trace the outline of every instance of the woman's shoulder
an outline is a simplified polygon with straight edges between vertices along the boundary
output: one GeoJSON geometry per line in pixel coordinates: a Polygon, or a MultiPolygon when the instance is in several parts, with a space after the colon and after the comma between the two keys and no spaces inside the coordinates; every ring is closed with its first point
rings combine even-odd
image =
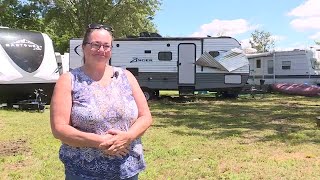
{"type": "Polygon", "coordinates": [[[79,67],[74,69],[73,69],[60,75],[59,79],[58,79],[57,83],[63,84],[66,83],[70,83],[70,80],[71,82],[73,78],[74,80],[74,77],[78,75],[81,71],[81,67],[79,67]]]}

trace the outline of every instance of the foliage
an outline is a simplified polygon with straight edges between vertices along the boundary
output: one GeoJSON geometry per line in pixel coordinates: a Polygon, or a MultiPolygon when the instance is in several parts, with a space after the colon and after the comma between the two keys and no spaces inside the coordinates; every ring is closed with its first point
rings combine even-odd
{"type": "Polygon", "coordinates": [[[61,0],[54,0],[51,8],[45,16],[46,24],[51,24],[51,28],[56,36],[55,41],[57,43],[61,46],[62,51],[67,44],[70,38],[77,38],[82,37],[88,24],[93,23],[107,24],[112,26],[115,30],[114,35],[116,37],[122,37],[128,35],[136,35],[142,31],[156,31],[154,26],[149,17],[153,17],[160,4],[158,0],[109,0],[105,1],[99,0],[93,0],[89,1],[85,0],[71,0],[67,1],[61,0]],[[61,37],[63,38],[56,38],[61,37]]]}
{"type": "Polygon", "coordinates": [[[48,34],[53,39],[56,51],[63,53],[66,51],[69,46],[69,40],[72,38],[77,38],[82,37],[88,24],[93,23],[98,23],[111,25],[115,29],[114,36],[117,37],[122,37],[130,35],[139,35],[139,33],[144,31],[155,32],[156,28],[152,21],[152,19],[161,4],[161,0],[89,0],[91,1],[83,0],[37,0],[0,0],[0,11],[5,12],[0,14],[0,25],[12,28],[18,28],[43,32],[48,34]]]}
{"type": "Polygon", "coordinates": [[[316,44],[319,45],[320,45],[320,39],[319,41],[315,41],[316,44]]]}
{"type": "Polygon", "coordinates": [[[32,0],[28,1],[8,0],[3,0],[1,1],[0,2],[0,25],[12,28],[31,30],[38,31],[44,31],[45,24],[43,22],[43,16],[45,13],[47,9],[48,2],[44,1],[45,0],[40,1],[32,0]]]}
{"type": "Polygon", "coordinates": [[[267,52],[271,50],[271,48],[274,48],[274,40],[271,36],[271,33],[263,30],[256,30],[252,33],[251,34],[251,38],[250,43],[252,47],[253,48],[257,50],[257,52],[267,52]]]}

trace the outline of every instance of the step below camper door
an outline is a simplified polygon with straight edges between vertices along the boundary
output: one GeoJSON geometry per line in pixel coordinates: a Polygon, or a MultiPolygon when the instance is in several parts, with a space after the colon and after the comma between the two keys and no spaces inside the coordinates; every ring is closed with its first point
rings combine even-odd
{"type": "Polygon", "coordinates": [[[178,80],[179,85],[194,85],[195,83],[195,71],[196,49],[196,45],[191,43],[180,43],[178,47],[178,74],[179,82],[178,80]]]}

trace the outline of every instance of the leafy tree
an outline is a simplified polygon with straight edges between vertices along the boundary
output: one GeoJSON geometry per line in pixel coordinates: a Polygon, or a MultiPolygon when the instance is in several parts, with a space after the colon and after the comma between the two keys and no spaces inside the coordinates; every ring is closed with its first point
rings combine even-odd
{"type": "Polygon", "coordinates": [[[156,28],[152,21],[153,17],[161,4],[161,0],[76,0],[0,0],[0,26],[6,26],[12,28],[16,28],[39,31],[46,33],[53,39],[55,50],[64,53],[69,48],[69,39],[82,37],[87,25],[91,23],[98,23],[111,25],[115,29],[114,36],[117,37],[122,37],[130,35],[139,35],[139,33],[145,31],[156,32],[156,28]]]}
{"type": "Polygon", "coordinates": [[[315,41],[316,44],[319,45],[320,45],[320,39],[319,41],[315,41]]]}
{"type": "Polygon", "coordinates": [[[22,29],[39,31],[43,31],[45,26],[43,22],[43,16],[47,8],[48,2],[44,0],[40,1],[32,0],[28,1],[8,0],[0,0],[0,25],[12,28],[17,28],[22,29]]]}
{"type": "Polygon", "coordinates": [[[152,18],[155,14],[156,10],[158,10],[160,4],[160,0],[89,0],[91,1],[83,0],[53,0],[50,8],[45,16],[45,24],[48,24],[48,32],[53,38],[60,52],[64,52],[68,46],[69,40],[71,38],[82,37],[88,24],[93,23],[107,24],[112,26],[115,30],[114,35],[116,37],[122,37],[130,35],[137,35],[141,32],[146,31],[151,31],[155,32],[156,28],[152,22],[152,18]]]}
{"type": "Polygon", "coordinates": [[[271,34],[268,32],[261,30],[256,30],[252,33],[251,34],[251,38],[250,43],[252,47],[253,48],[257,50],[257,52],[266,52],[270,51],[271,48],[274,48],[274,39],[272,39],[271,34]]]}

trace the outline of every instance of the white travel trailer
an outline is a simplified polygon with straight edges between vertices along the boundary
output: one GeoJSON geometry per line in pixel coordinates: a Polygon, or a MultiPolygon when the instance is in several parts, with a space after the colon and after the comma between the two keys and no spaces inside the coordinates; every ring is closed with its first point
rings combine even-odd
{"type": "Polygon", "coordinates": [[[47,96],[44,100],[49,100],[51,96],[56,80],[59,78],[59,74],[52,41],[48,35],[42,33],[8,28],[0,28],[0,63],[1,61],[0,70],[0,102],[7,103],[13,103],[27,98],[34,93],[35,89],[42,89],[47,96]]]}
{"type": "Polygon", "coordinates": [[[250,66],[250,75],[248,83],[257,85],[260,84],[260,80],[264,80],[264,84],[284,83],[311,84],[320,84],[320,50],[313,49],[311,50],[301,50],[297,49],[290,51],[280,51],[260,53],[250,54],[246,54],[249,60],[250,66]]]}
{"type": "MultiPolygon", "coordinates": [[[[225,96],[233,97],[237,96],[247,81],[249,74],[249,63],[244,53],[232,50],[240,47],[239,42],[233,38],[229,37],[185,37],[181,38],[163,37],[156,34],[156,37],[150,37],[148,33],[148,36],[116,39],[114,40],[112,52],[111,65],[124,67],[133,73],[136,77],[145,94],[147,99],[154,97],[159,95],[159,90],[179,90],[180,94],[191,93],[195,91],[211,91],[218,92],[225,96]],[[216,63],[207,64],[206,61],[213,61],[216,63]]],[[[81,66],[83,62],[82,57],[82,39],[72,39],[70,42],[70,68],[72,69],[81,66]]]]}

